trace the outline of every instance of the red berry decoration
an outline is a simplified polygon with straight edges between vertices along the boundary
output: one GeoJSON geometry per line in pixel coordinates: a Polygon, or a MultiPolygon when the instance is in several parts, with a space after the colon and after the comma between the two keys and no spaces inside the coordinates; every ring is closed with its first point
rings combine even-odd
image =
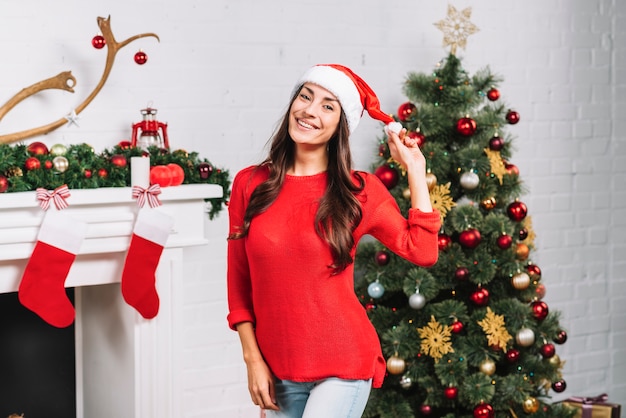
{"type": "Polygon", "coordinates": [[[179,165],[175,163],[170,163],[166,165],[170,172],[171,182],[170,186],[177,186],[182,184],[184,180],[185,176],[185,174],[183,168],[179,165]]]}
{"type": "Polygon", "coordinates": [[[383,250],[381,250],[375,253],[375,260],[378,266],[384,266],[388,264],[390,260],[390,255],[387,251],[383,250]]]}
{"type": "Polygon", "coordinates": [[[419,408],[420,413],[425,416],[427,416],[431,414],[432,412],[432,407],[429,405],[421,405],[419,408]]]}
{"type": "Polygon", "coordinates": [[[444,389],[444,396],[448,399],[453,400],[457,398],[458,394],[458,389],[455,387],[448,387],[444,389]]]}
{"type": "Polygon", "coordinates": [[[40,142],[34,142],[30,144],[29,144],[27,148],[28,153],[32,156],[39,155],[46,155],[50,152],[49,151],[46,145],[40,142]]]}
{"type": "Polygon", "coordinates": [[[501,151],[504,145],[504,140],[500,137],[496,135],[497,136],[492,137],[489,142],[489,146],[490,150],[495,151],[501,151]]]}
{"type": "Polygon", "coordinates": [[[400,120],[400,121],[405,122],[409,120],[416,111],[416,107],[413,103],[409,102],[405,102],[399,106],[397,113],[400,120]]]}
{"type": "Polygon", "coordinates": [[[510,219],[516,222],[520,222],[526,217],[527,213],[527,208],[524,203],[519,201],[515,201],[507,206],[507,213],[510,219]]]}
{"type": "Polygon", "coordinates": [[[495,417],[495,413],[492,406],[489,404],[485,403],[481,403],[474,408],[473,413],[474,418],[493,418],[495,417]]]}
{"type": "Polygon", "coordinates": [[[115,166],[122,168],[126,166],[127,164],[127,160],[125,156],[120,154],[116,154],[111,157],[111,163],[115,166]]]}
{"type": "Polygon", "coordinates": [[[480,244],[481,240],[481,234],[477,229],[471,228],[460,233],[459,238],[459,243],[464,247],[471,249],[475,248],[480,244]]]}
{"type": "Polygon", "coordinates": [[[457,334],[461,333],[463,331],[464,327],[463,323],[461,321],[457,320],[456,320],[450,325],[452,333],[457,334]]]}
{"type": "Polygon", "coordinates": [[[494,101],[498,100],[500,96],[500,92],[496,89],[495,88],[491,88],[487,93],[487,97],[490,101],[494,101]]]}
{"type": "Polygon", "coordinates": [[[35,157],[30,157],[26,159],[25,164],[25,169],[29,171],[35,170],[40,168],[41,164],[39,159],[35,157]]]}
{"type": "Polygon", "coordinates": [[[7,191],[9,186],[9,183],[7,177],[4,177],[6,176],[0,174],[0,193],[3,193],[7,191]]]}
{"type": "Polygon", "coordinates": [[[452,241],[451,237],[445,234],[439,234],[438,237],[438,247],[440,251],[445,251],[450,245],[452,241]]]}
{"type": "Polygon", "coordinates": [[[380,179],[387,189],[391,189],[397,185],[399,180],[399,176],[398,171],[386,164],[381,166],[376,169],[374,174],[380,179]]]}
{"type": "Polygon", "coordinates": [[[560,329],[554,339],[554,342],[558,344],[564,344],[567,340],[567,335],[566,331],[560,329]]]}
{"type": "Polygon", "coordinates": [[[97,35],[92,38],[92,46],[97,49],[101,49],[106,45],[106,41],[105,38],[101,35],[97,35]]]}
{"type": "Polygon", "coordinates": [[[511,110],[509,110],[506,115],[506,120],[507,120],[509,124],[516,124],[519,122],[520,118],[520,116],[518,112],[511,110]]]}
{"type": "Polygon", "coordinates": [[[148,59],[147,54],[146,54],[141,50],[137,52],[134,57],[135,62],[139,65],[142,65],[146,63],[148,59]]]}
{"type": "Polygon", "coordinates": [[[108,171],[106,169],[102,168],[100,169],[99,169],[97,174],[98,174],[99,177],[104,179],[104,178],[108,177],[108,171]]]}
{"type": "Polygon", "coordinates": [[[213,168],[209,163],[203,162],[199,164],[198,165],[197,169],[201,179],[205,180],[209,178],[212,174],[214,169],[213,168]]]}
{"type": "Polygon", "coordinates": [[[512,364],[515,363],[519,360],[520,355],[520,351],[514,348],[510,348],[506,353],[506,361],[512,364]]]}
{"type": "Polygon", "coordinates": [[[421,148],[425,142],[425,135],[422,133],[418,131],[411,131],[407,133],[408,137],[415,140],[419,148],[420,147],[421,148]]]}
{"type": "Polygon", "coordinates": [[[84,172],[84,177],[88,179],[92,177],[92,171],[88,169],[85,169],[84,172]]]}
{"type": "Polygon", "coordinates": [[[541,355],[545,358],[550,358],[554,356],[556,352],[555,346],[550,343],[549,343],[542,345],[540,349],[541,355]]]}
{"type": "Polygon", "coordinates": [[[53,166],[53,162],[49,160],[46,160],[44,163],[44,167],[47,169],[51,169],[53,166]]]}
{"type": "Polygon", "coordinates": [[[458,120],[456,126],[457,132],[464,136],[469,136],[473,135],[476,131],[477,127],[475,120],[468,117],[465,117],[458,120]]]}
{"type": "Polygon", "coordinates": [[[531,303],[531,307],[533,312],[533,317],[539,321],[543,321],[547,316],[549,312],[549,310],[548,306],[545,302],[541,301],[535,301],[531,303]]]}
{"type": "Polygon", "coordinates": [[[567,386],[565,381],[561,379],[561,380],[554,382],[553,381],[552,388],[553,390],[558,393],[565,391],[567,386]]]}
{"type": "Polygon", "coordinates": [[[167,166],[163,165],[157,165],[150,168],[150,184],[158,184],[162,187],[169,187],[172,182],[171,171],[167,166]]]}
{"type": "Polygon", "coordinates": [[[489,300],[489,293],[487,289],[483,288],[479,288],[474,292],[470,295],[470,299],[473,304],[477,306],[485,306],[488,304],[489,300]]]}
{"type": "Polygon", "coordinates": [[[497,239],[497,244],[500,249],[505,250],[511,247],[513,241],[512,237],[506,234],[501,234],[497,239]]]}
{"type": "Polygon", "coordinates": [[[460,267],[455,270],[455,279],[459,281],[467,281],[469,278],[470,274],[469,270],[465,267],[460,267]]]}

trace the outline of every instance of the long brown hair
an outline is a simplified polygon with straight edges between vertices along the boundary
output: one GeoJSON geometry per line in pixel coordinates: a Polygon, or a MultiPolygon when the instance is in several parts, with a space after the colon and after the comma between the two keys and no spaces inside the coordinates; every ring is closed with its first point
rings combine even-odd
{"type": "MultiPolygon", "coordinates": [[[[361,204],[355,195],[364,189],[364,178],[357,172],[352,173],[352,160],[349,141],[350,132],[345,114],[342,109],[337,130],[328,143],[327,188],[320,201],[315,220],[315,232],[329,244],[333,257],[333,264],[329,266],[336,275],[353,262],[351,251],[355,244],[352,232],[359,224],[362,218],[361,204]]],[[[295,145],[288,132],[290,109],[301,90],[301,86],[295,92],[281,123],[272,138],[269,156],[256,168],[265,167],[269,168],[269,178],[257,186],[251,195],[240,231],[230,235],[228,239],[238,239],[247,236],[252,218],[268,209],[277,197],[282,187],[286,172],[294,166],[295,152],[295,145]]]]}

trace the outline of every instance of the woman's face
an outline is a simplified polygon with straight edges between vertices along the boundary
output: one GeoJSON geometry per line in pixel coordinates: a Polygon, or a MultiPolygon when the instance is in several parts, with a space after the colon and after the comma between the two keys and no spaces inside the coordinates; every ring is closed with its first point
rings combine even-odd
{"type": "Polygon", "coordinates": [[[325,146],[335,133],[339,124],[341,113],[341,107],[336,97],[327,90],[315,84],[309,83],[305,83],[292,104],[289,113],[289,133],[292,139],[296,144],[307,145],[321,145],[325,146]]]}

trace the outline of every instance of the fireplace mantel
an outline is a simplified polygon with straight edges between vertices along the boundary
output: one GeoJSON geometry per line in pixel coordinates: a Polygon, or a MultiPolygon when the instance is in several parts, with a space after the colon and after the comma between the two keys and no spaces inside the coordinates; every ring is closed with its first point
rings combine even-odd
{"type": "MultiPolygon", "coordinates": [[[[222,186],[211,184],[196,184],[165,188],[159,197],[163,205],[152,210],[158,210],[174,217],[174,225],[166,244],[156,274],[156,284],[161,303],[158,317],[147,321],[122,300],[119,283],[138,208],[129,188],[107,188],[70,190],[68,215],[87,223],[87,234],[64,285],[75,288],[75,310],[77,417],[102,418],[116,416],[143,418],[170,418],[180,416],[181,403],[178,376],[182,349],[179,344],[182,325],[184,262],[186,251],[206,244],[205,223],[209,222],[205,199],[223,197],[222,186]]],[[[0,194],[0,293],[17,292],[25,266],[34,248],[44,212],[37,202],[35,192],[0,194]]]]}

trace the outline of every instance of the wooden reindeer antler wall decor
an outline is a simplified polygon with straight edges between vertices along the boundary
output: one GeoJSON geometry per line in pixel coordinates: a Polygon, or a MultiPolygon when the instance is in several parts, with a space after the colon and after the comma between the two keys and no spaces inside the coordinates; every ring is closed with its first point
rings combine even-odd
{"type": "MultiPolygon", "coordinates": [[[[97,22],[101,32],[106,41],[107,53],[106,64],[103,73],[99,82],[94,89],[89,95],[80,105],[75,108],[74,113],[77,115],[87,107],[100,91],[104,85],[112,69],[117,52],[122,48],[137,39],[147,37],[153,37],[160,41],[159,37],[153,33],[144,33],[133,36],[121,42],[116,41],[110,26],[110,16],[106,18],[98,17],[97,22]]],[[[14,107],[23,100],[41,91],[48,89],[58,89],[67,91],[73,93],[76,80],[70,71],[64,71],[53,77],[41,81],[23,89],[4,104],[0,109],[0,120],[14,107]]],[[[0,144],[7,143],[12,143],[37,136],[46,134],[62,126],[69,121],[65,116],[49,124],[19,132],[4,135],[0,135],[0,144]]]]}

